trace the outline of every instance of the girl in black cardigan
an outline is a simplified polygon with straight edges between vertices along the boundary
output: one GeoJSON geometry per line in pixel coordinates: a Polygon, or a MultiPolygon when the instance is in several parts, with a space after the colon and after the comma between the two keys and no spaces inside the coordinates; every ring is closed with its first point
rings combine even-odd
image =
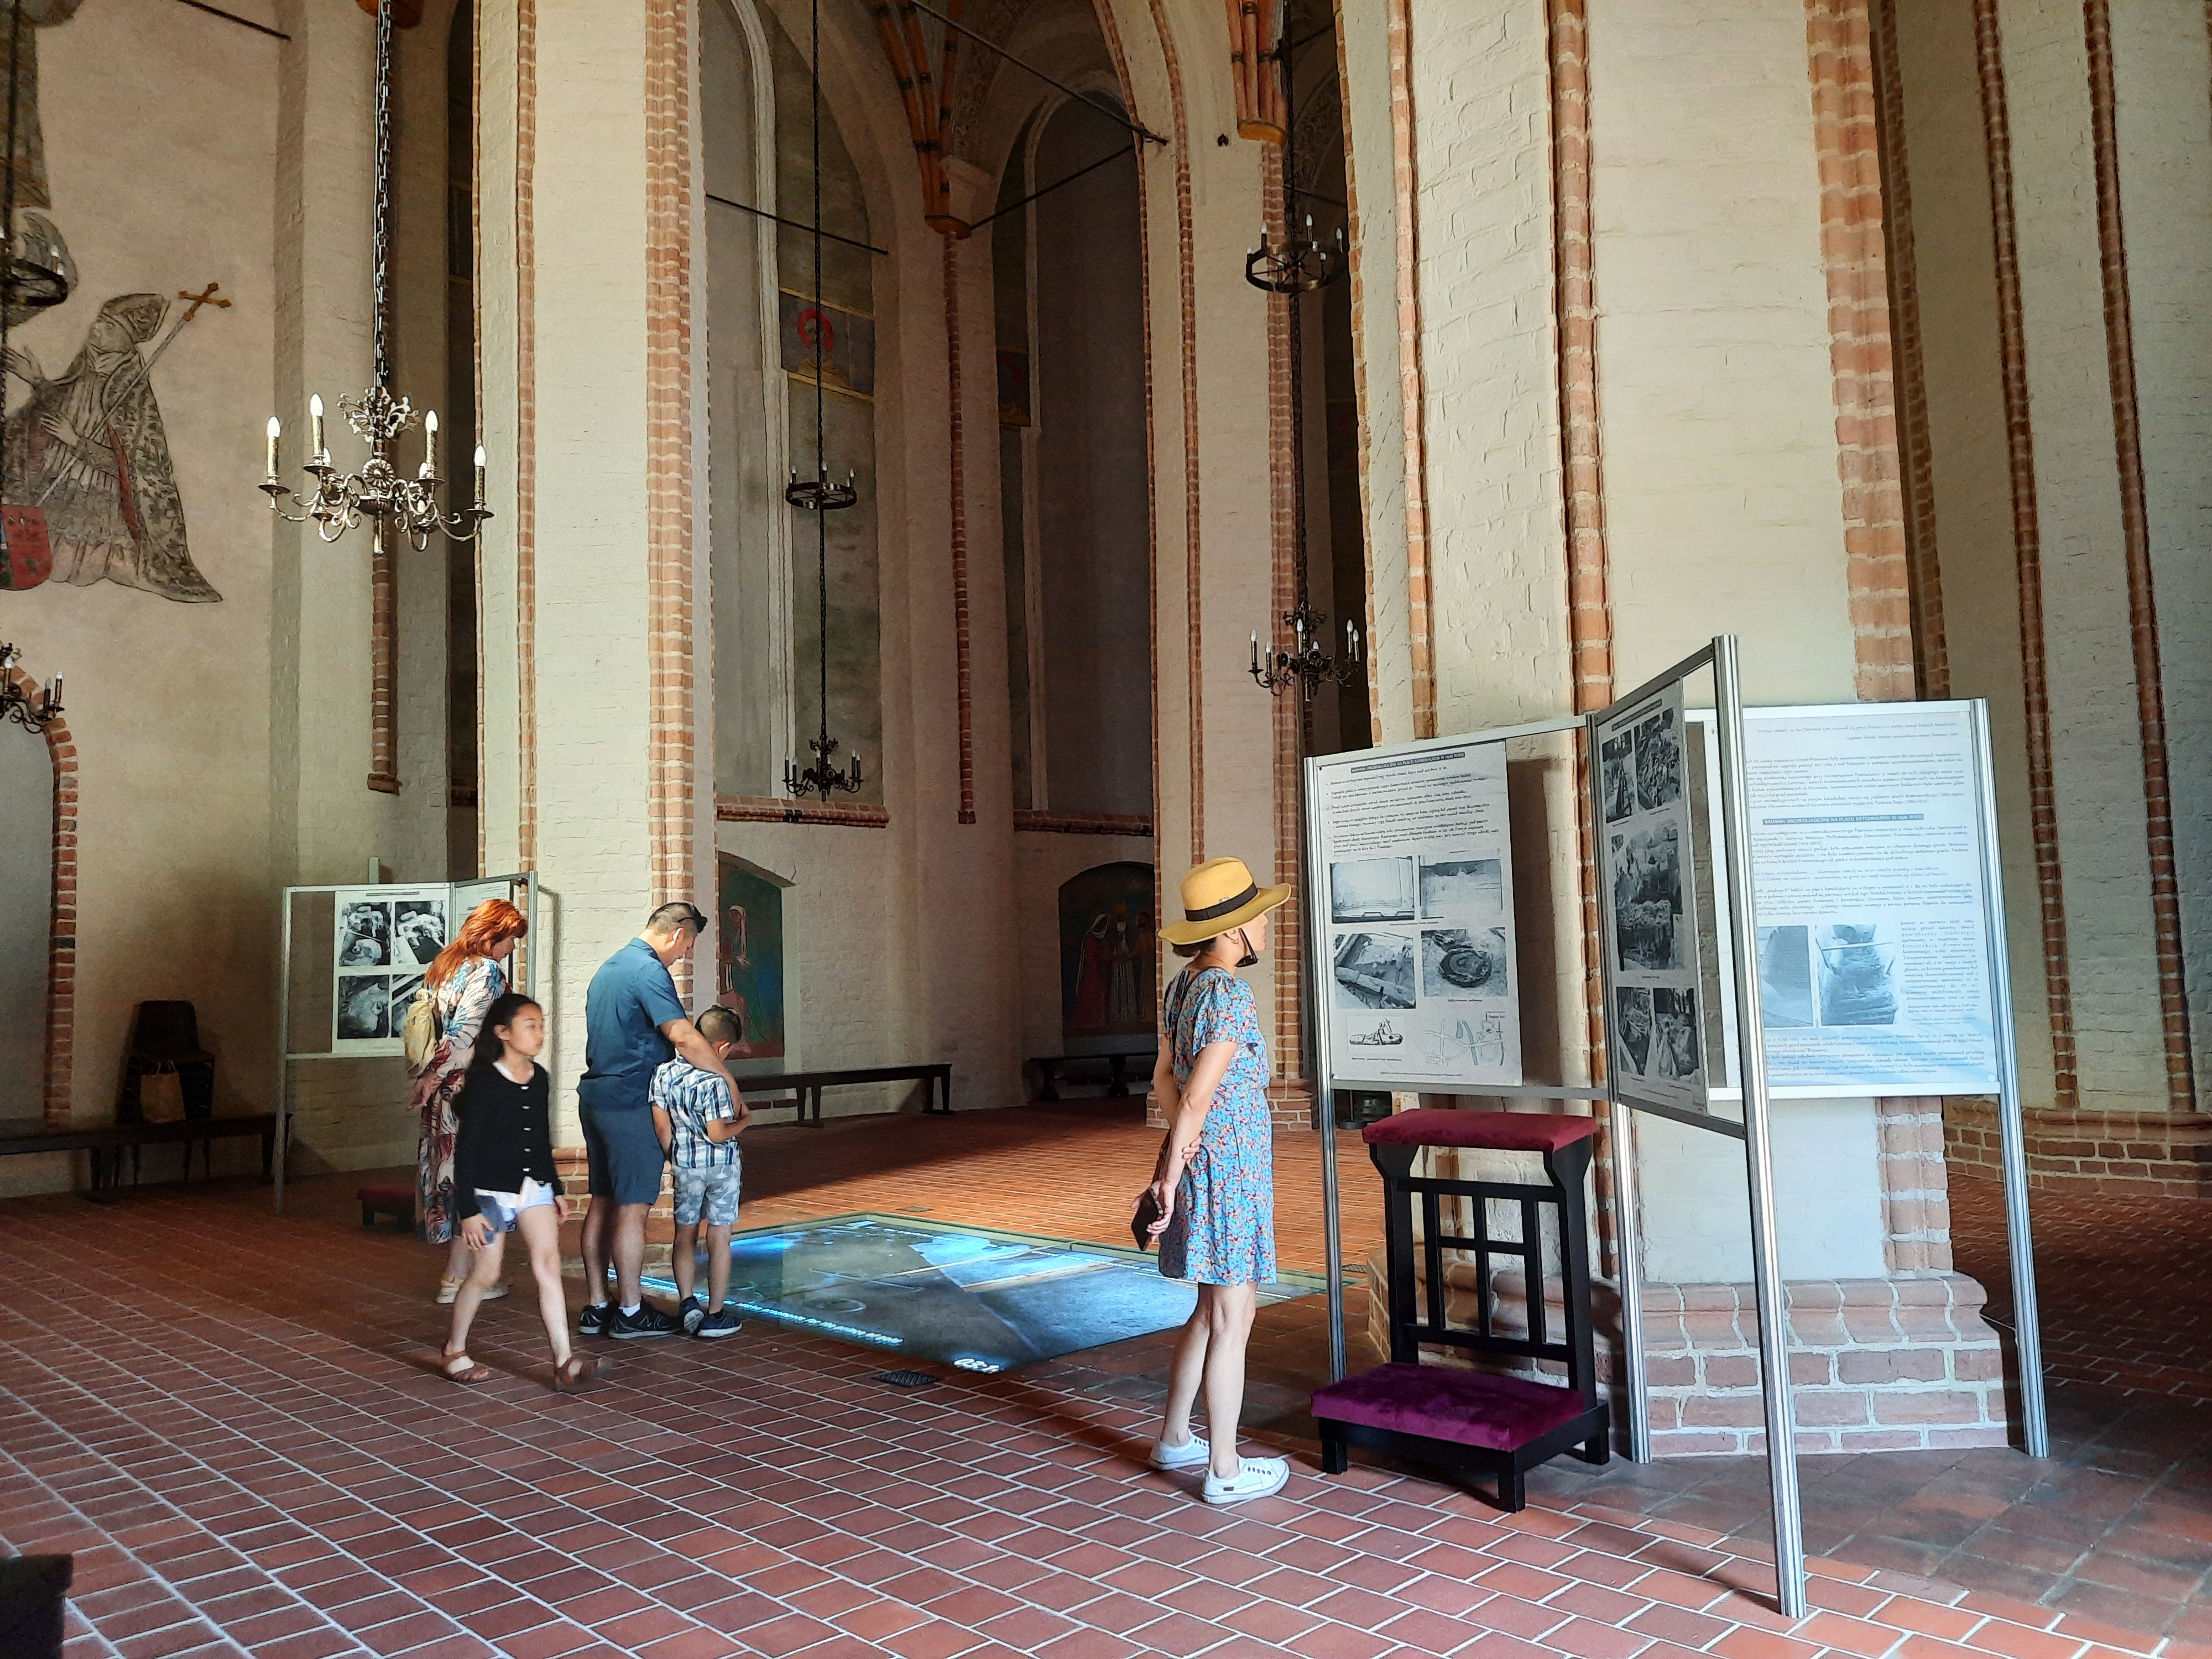
{"type": "Polygon", "coordinates": [[[527,1248],[555,1364],[553,1386],[564,1393],[591,1376],[595,1362],[571,1352],[560,1251],[560,1230],[568,1211],[552,1158],[547,1074],[534,1062],[546,1039],[540,1005],[513,992],[497,999],[486,1013],[467,1079],[454,1105],[459,1121],[453,1163],[453,1210],[459,1236],[476,1255],[473,1269],[455,1296],[451,1329],[442,1353],[443,1370],[456,1382],[473,1385],[489,1380],[493,1373],[468,1357],[466,1336],[484,1293],[500,1280],[506,1232],[519,1230],[527,1248]]]}

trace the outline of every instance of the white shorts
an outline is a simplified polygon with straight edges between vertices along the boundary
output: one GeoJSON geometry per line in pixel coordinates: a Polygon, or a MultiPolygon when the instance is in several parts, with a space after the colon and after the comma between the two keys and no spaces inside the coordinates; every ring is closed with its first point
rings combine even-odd
{"type": "Polygon", "coordinates": [[[477,1189],[480,1212],[496,1234],[514,1231],[521,1212],[538,1207],[552,1207],[557,1193],[557,1188],[526,1177],[519,1193],[501,1193],[477,1189]]]}

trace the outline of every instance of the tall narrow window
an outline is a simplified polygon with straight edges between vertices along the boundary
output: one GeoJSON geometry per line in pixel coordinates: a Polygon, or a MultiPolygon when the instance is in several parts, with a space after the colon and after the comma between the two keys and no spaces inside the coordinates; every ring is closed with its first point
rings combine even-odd
{"type": "MultiPolygon", "coordinates": [[[[446,330],[447,359],[446,431],[454,435],[448,472],[459,480],[478,428],[477,415],[477,309],[476,288],[474,12],[472,0],[460,0],[453,14],[447,45],[446,330]]],[[[447,541],[447,866],[453,878],[475,876],[477,872],[479,678],[477,580],[478,544],[447,541]]]]}
{"type": "Polygon", "coordinates": [[[879,805],[889,757],[883,755],[874,426],[873,280],[869,227],[859,174],[825,101],[823,125],[823,225],[836,239],[824,246],[822,307],[812,305],[811,121],[806,60],[775,19],[744,0],[710,0],[702,11],[702,101],[708,228],[710,456],[709,514],[714,598],[717,793],[756,800],[780,796],[786,760],[810,761],[803,739],[823,723],[815,525],[782,500],[787,471],[813,474],[817,446],[812,370],[817,334],[823,348],[823,453],[835,478],[854,474],[860,502],[829,516],[828,726],[841,741],[840,758],[863,754],[868,781],[854,800],[879,805]]]}

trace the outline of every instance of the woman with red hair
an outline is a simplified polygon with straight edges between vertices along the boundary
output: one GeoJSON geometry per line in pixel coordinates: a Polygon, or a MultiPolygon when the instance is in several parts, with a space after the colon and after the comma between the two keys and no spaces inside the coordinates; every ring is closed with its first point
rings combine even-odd
{"type": "MultiPolygon", "coordinates": [[[[507,900],[494,898],[477,905],[424,973],[424,993],[434,997],[440,1038],[415,1085],[411,1103],[420,1119],[416,1212],[418,1232],[427,1242],[451,1246],[437,1301],[450,1305],[471,1270],[471,1251],[453,1224],[453,1183],[458,1120],[453,1105],[465,1084],[485,1014],[507,988],[507,961],[528,926],[521,912],[507,900]]],[[[493,1300],[507,1293],[502,1283],[484,1294],[493,1300]]]]}

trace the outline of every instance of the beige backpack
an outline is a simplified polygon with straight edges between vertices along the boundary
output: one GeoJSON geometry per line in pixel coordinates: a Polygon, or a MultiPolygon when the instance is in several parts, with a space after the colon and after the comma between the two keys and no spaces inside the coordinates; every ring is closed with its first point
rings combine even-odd
{"type": "Polygon", "coordinates": [[[428,1065],[442,1036],[444,1023],[439,1013],[437,992],[425,981],[409,1005],[401,1026],[406,1066],[410,1074],[419,1075],[428,1065]]]}

